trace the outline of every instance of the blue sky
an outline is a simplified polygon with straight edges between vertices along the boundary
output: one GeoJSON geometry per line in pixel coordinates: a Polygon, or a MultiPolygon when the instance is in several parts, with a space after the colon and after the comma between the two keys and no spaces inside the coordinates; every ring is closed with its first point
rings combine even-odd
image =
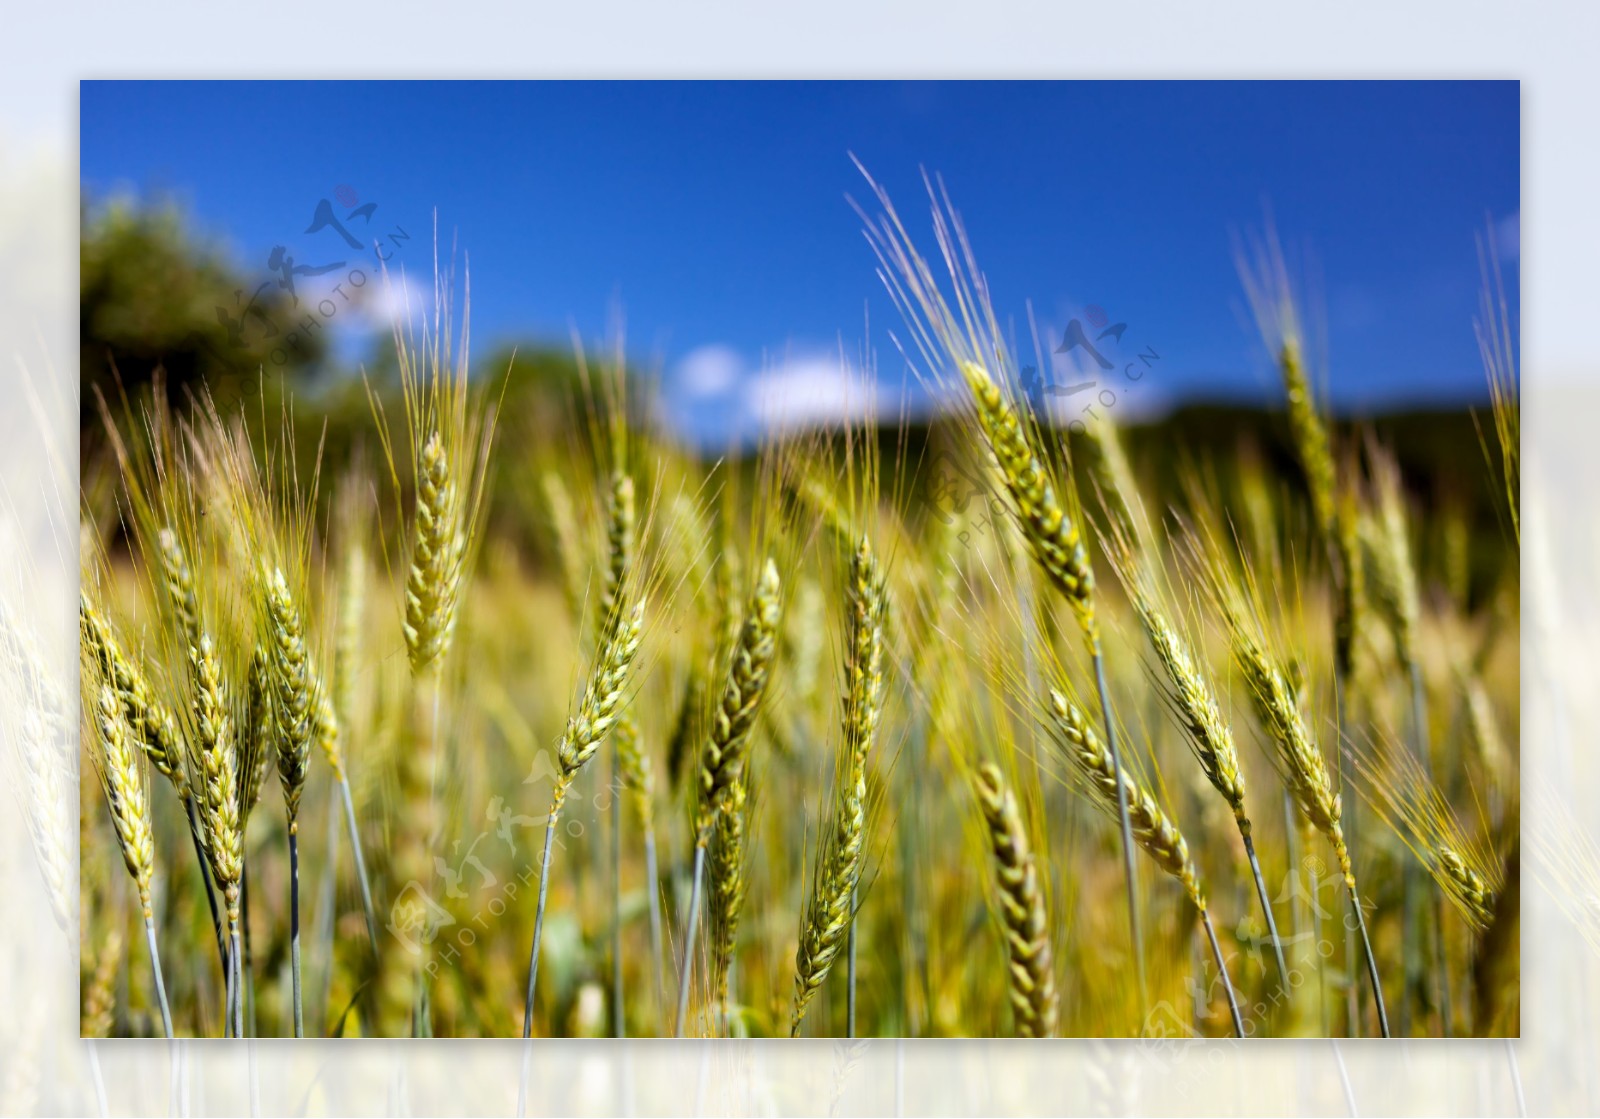
{"type": "Polygon", "coordinates": [[[704,424],[761,377],[805,379],[838,353],[875,349],[885,382],[904,376],[887,334],[898,325],[846,196],[867,197],[851,152],[885,185],[919,237],[928,229],[920,168],[941,174],[968,228],[1000,312],[1024,325],[1028,300],[1054,333],[1091,304],[1129,326],[1122,343],[1157,349],[1161,373],[1140,386],[1148,405],[1197,396],[1265,399],[1276,391],[1265,356],[1246,318],[1233,252],[1236,236],[1260,230],[1269,212],[1323,329],[1330,396],[1345,411],[1481,400],[1486,393],[1471,325],[1480,291],[1475,235],[1496,224],[1504,253],[1514,254],[1520,199],[1520,92],[1516,83],[502,83],[83,83],[80,173],[91,199],[117,192],[175,196],[251,273],[266,277],[270,249],[284,244],[306,265],[343,250],[332,230],[304,234],[318,199],[348,198],[338,216],[373,202],[372,230],[402,226],[415,235],[402,254],[412,277],[426,278],[432,219],[470,255],[474,352],[511,340],[601,338],[620,307],[632,355],[689,395],[685,414],[704,424]]]}

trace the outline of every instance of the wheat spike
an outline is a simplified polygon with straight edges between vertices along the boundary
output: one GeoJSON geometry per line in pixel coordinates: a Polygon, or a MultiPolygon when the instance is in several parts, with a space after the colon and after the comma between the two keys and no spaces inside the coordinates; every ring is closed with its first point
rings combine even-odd
{"type": "Polygon", "coordinates": [[[627,574],[632,567],[635,549],[636,523],[635,488],[632,477],[620,470],[613,473],[607,503],[607,560],[598,605],[601,631],[612,622],[627,574]]]}
{"type": "Polygon", "coordinates": [[[236,917],[243,866],[241,821],[239,809],[234,733],[220,670],[210,637],[202,634],[199,645],[190,651],[195,683],[195,714],[197,734],[193,744],[195,780],[208,860],[215,880],[223,891],[231,917],[236,917]]]}
{"type": "Polygon", "coordinates": [[[170,709],[156,700],[153,690],[139,667],[124,653],[108,621],[96,608],[86,594],[80,594],[81,641],[93,658],[105,679],[117,692],[130,728],[139,747],[161,775],[171,782],[182,800],[187,800],[189,793],[188,778],[183,759],[184,747],[176,719],[170,709]]]}
{"type": "Polygon", "coordinates": [[[1337,588],[1338,600],[1335,621],[1335,648],[1336,662],[1341,681],[1353,681],[1358,666],[1357,659],[1365,633],[1367,614],[1367,576],[1360,536],[1360,518],[1355,496],[1351,491],[1342,494],[1337,505],[1335,545],[1342,570],[1337,588]]]}
{"type": "Polygon", "coordinates": [[[881,713],[883,689],[883,623],[887,601],[883,579],[868,540],[860,541],[852,561],[848,600],[843,728],[829,830],[818,854],[811,890],[804,909],[796,958],[795,1001],[790,1030],[797,1037],[807,1007],[843,948],[852,920],[864,858],[867,803],[866,785],[868,757],[881,713]]]}
{"type": "Polygon", "coordinates": [[[960,367],[976,401],[979,420],[996,459],[1029,548],[1050,580],[1073,605],[1092,644],[1099,644],[1093,599],[1094,579],[1085,548],[1077,528],[1060,503],[1047,471],[1029,444],[1021,421],[989,374],[975,362],[962,361],[960,367]]]}
{"type": "Polygon", "coordinates": [[[161,562],[164,588],[186,648],[196,647],[201,635],[201,626],[197,594],[193,574],[183,547],[176,533],[169,526],[160,530],[157,536],[158,551],[161,562]]]}
{"type": "Polygon", "coordinates": [[[258,802],[269,761],[272,757],[275,732],[273,721],[272,691],[268,654],[265,647],[258,644],[250,662],[247,683],[246,725],[241,729],[238,772],[241,827],[247,825],[251,813],[258,802]]]}
{"type": "Polygon", "coordinates": [[[558,787],[561,793],[593,755],[606,735],[616,722],[622,706],[628,672],[640,644],[644,607],[641,602],[610,632],[598,653],[594,672],[588,681],[577,709],[569,719],[557,749],[561,772],[558,787]]]}
{"type": "Polygon", "coordinates": [[[720,699],[714,710],[699,761],[699,803],[702,809],[697,842],[702,848],[708,843],[714,816],[722,811],[743,766],[749,739],[768,684],[781,619],[780,586],[776,564],[769,558],[765,564],[730,656],[727,679],[720,699]]]}
{"type": "Polygon", "coordinates": [[[727,1004],[729,975],[733,960],[740,918],[748,885],[746,870],[749,774],[741,772],[730,788],[723,811],[717,815],[708,855],[712,943],[712,972],[715,977],[719,1002],[727,1004]]]}
{"type": "Polygon", "coordinates": [[[1184,731],[1207,779],[1229,804],[1244,836],[1251,830],[1244,806],[1245,782],[1231,731],[1212,690],[1180,634],[1173,628],[1148,589],[1136,583],[1130,590],[1130,598],[1167,678],[1171,698],[1184,731]]]}
{"type": "Polygon", "coordinates": [[[413,549],[406,585],[403,629],[413,673],[419,676],[430,670],[449,648],[455,624],[465,548],[465,539],[456,487],[442,438],[436,431],[425,441],[419,465],[413,549]]]}
{"type": "MultiPolygon", "coordinates": [[[[1110,755],[1083,711],[1056,689],[1050,689],[1050,728],[1098,807],[1115,816],[1118,803],[1116,775],[1110,755]]],[[[1124,771],[1123,782],[1134,841],[1165,871],[1180,882],[1196,908],[1204,912],[1207,904],[1186,841],[1155,800],[1124,771]]]]}
{"type": "Polygon", "coordinates": [[[1438,875],[1444,885],[1445,891],[1477,930],[1481,932],[1489,927],[1494,915],[1495,893],[1482,875],[1468,865],[1465,859],[1451,847],[1440,846],[1433,851],[1438,875]]]}
{"type": "Polygon", "coordinates": [[[1284,340],[1279,356],[1280,370],[1286,393],[1291,436],[1306,479],[1317,524],[1327,540],[1335,537],[1335,468],[1327,431],[1317,406],[1298,342],[1294,336],[1284,340]]]}
{"type": "Polygon", "coordinates": [[[655,772],[649,756],[643,749],[638,725],[632,718],[625,715],[615,725],[614,739],[618,753],[619,768],[624,791],[644,832],[649,834],[654,826],[655,772]]]}
{"type": "Polygon", "coordinates": [[[1004,932],[1009,968],[1009,992],[1017,1035],[1025,1037],[1053,1037],[1057,1027],[1058,1006],[1046,907],[1040,875],[1015,796],[1005,784],[997,767],[985,762],[977,771],[974,787],[987,830],[995,869],[997,906],[1004,932]]]}
{"type": "Polygon", "coordinates": [[[94,756],[126,868],[137,885],[143,917],[152,918],[151,886],[154,873],[154,845],[152,825],[137,753],[121,702],[114,688],[108,685],[100,689],[96,714],[100,749],[94,756]]]}
{"type": "Polygon", "coordinates": [[[262,571],[262,586],[268,671],[280,782],[283,789],[291,833],[297,825],[299,804],[306,780],[319,707],[300,617],[281,569],[273,568],[262,571]]]}
{"type": "Polygon", "coordinates": [[[100,1039],[108,1037],[114,1023],[116,982],[122,959],[124,946],[121,932],[114,924],[107,934],[97,958],[91,978],[84,986],[83,1005],[81,1021],[82,1037],[100,1039]]]}
{"type": "Polygon", "coordinates": [[[1374,449],[1372,456],[1378,506],[1376,519],[1369,522],[1369,545],[1372,557],[1373,589],[1379,606],[1390,624],[1403,668],[1410,672],[1417,664],[1418,630],[1420,610],[1417,580],[1412,558],[1404,499],[1398,470],[1391,457],[1374,449]]]}
{"type": "Polygon", "coordinates": [[[365,619],[366,585],[368,574],[366,551],[359,540],[350,540],[346,546],[343,572],[340,580],[333,668],[333,698],[335,711],[339,720],[348,725],[355,720],[357,703],[357,683],[365,619]]]}

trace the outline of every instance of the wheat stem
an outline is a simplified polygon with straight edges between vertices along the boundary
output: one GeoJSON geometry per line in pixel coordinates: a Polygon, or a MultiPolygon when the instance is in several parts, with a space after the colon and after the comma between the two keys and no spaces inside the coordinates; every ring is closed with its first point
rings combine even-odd
{"type": "Polygon", "coordinates": [[[1281,987],[1286,993],[1289,987],[1289,975],[1274,915],[1251,833],[1247,826],[1241,828],[1241,835],[1257,893],[1264,915],[1272,945],[1281,987]]]}
{"type": "Polygon", "coordinates": [[[557,800],[547,818],[541,865],[540,884],[532,945],[530,951],[529,976],[526,994],[523,1030],[523,1039],[530,1039],[543,927],[548,895],[549,867],[553,837],[557,826],[560,801],[565,796],[565,786],[557,786],[557,800]]]}
{"type": "Polygon", "coordinates": [[[1106,744],[1116,785],[1115,803],[1121,834],[1122,855],[1130,931],[1130,948],[1134,961],[1140,1011],[1141,1015],[1149,1005],[1134,855],[1134,842],[1128,804],[1127,787],[1117,742],[1114,717],[1111,709],[1102,654],[1096,640],[1093,652],[1093,664],[1106,733],[1106,744]]]}
{"type": "Polygon", "coordinates": [[[644,838],[645,869],[649,903],[649,913],[652,971],[658,1008],[664,1013],[663,932],[661,919],[660,890],[656,839],[653,831],[647,831],[644,838]]]}
{"type": "Polygon", "coordinates": [[[364,915],[371,948],[375,957],[378,953],[378,935],[372,896],[349,783],[347,775],[341,770],[337,775],[347,829],[351,842],[363,904],[364,915]]]}
{"type": "Polygon", "coordinates": [[[623,807],[621,795],[621,777],[620,744],[613,752],[613,786],[611,832],[612,860],[612,934],[611,938],[612,970],[612,1015],[613,1037],[625,1038],[622,942],[622,875],[623,807]]]}
{"type": "Polygon", "coordinates": [[[692,954],[700,906],[706,851],[705,845],[696,845],[694,854],[691,892],[683,945],[682,961],[679,970],[679,985],[678,1002],[673,1037],[682,1038],[687,1015],[690,992],[692,954]]]}
{"type": "Polygon", "coordinates": [[[291,956],[293,1011],[295,1037],[304,1038],[300,934],[300,906],[298,834],[297,823],[290,823],[288,835],[288,843],[290,863],[290,888],[291,956]]]}
{"type": "Polygon", "coordinates": [[[1202,909],[1200,915],[1221,977],[1223,981],[1226,998],[1237,1037],[1241,1038],[1245,1036],[1244,1026],[1235,993],[1208,909],[1202,909]]]}
{"type": "Polygon", "coordinates": [[[143,920],[147,946],[151,962],[153,981],[157,996],[165,1037],[171,1040],[174,1036],[170,1009],[164,983],[157,945],[153,914],[148,910],[144,913],[143,920]]]}

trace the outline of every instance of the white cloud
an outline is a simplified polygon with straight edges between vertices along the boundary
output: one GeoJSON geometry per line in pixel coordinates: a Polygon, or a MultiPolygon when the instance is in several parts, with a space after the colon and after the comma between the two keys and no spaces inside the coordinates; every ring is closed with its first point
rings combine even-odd
{"type": "Polygon", "coordinates": [[[706,345],[698,348],[690,353],[678,364],[674,381],[678,390],[690,398],[705,398],[722,396],[730,391],[743,373],[744,363],[741,357],[729,347],[718,345],[706,345]]]}
{"type": "Polygon", "coordinates": [[[820,350],[792,352],[776,362],[756,366],[726,344],[708,344],[693,350],[673,367],[662,418],[683,434],[715,444],[756,439],[769,432],[840,426],[865,420],[892,420],[902,413],[924,414],[931,409],[925,393],[912,383],[905,389],[880,385],[874,376],[835,352],[820,350]]]}
{"type": "Polygon", "coordinates": [[[878,417],[877,384],[838,358],[817,355],[792,358],[779,365],[763,369],[743,379],[740,393],[743,415],[764,430],[781,430],[834,425],[878,417]]]}

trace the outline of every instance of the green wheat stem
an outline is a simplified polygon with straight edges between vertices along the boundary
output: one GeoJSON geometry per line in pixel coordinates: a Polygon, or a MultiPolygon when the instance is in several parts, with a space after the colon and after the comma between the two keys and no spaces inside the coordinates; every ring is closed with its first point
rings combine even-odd
{"type": "Polygon", "coordinates": [[[1116,807],[1120,826],[1123,865],[1130,929],[1130,948],[1133,955],[1141,1015],[1149,1005],[1134,855],[1134,843],[1127,797],[1127,783],[1124,777],[1106,679],[1103,657],[1096,640],[1092,658],[1105,729],[1107,750],[1111,761],[1116,787],[1116,807]]]}
{"type": "Polygon", "coordinates": [[[682,960],[679,970],[679,989],[674,1031],[674,1037],[681,1039],[687,1017],[692,975],[691,970],[693,945],[697,928],[703,883],[706,846],[698,843],[694,854],[691,892],[684,941],[682,960]]]}

